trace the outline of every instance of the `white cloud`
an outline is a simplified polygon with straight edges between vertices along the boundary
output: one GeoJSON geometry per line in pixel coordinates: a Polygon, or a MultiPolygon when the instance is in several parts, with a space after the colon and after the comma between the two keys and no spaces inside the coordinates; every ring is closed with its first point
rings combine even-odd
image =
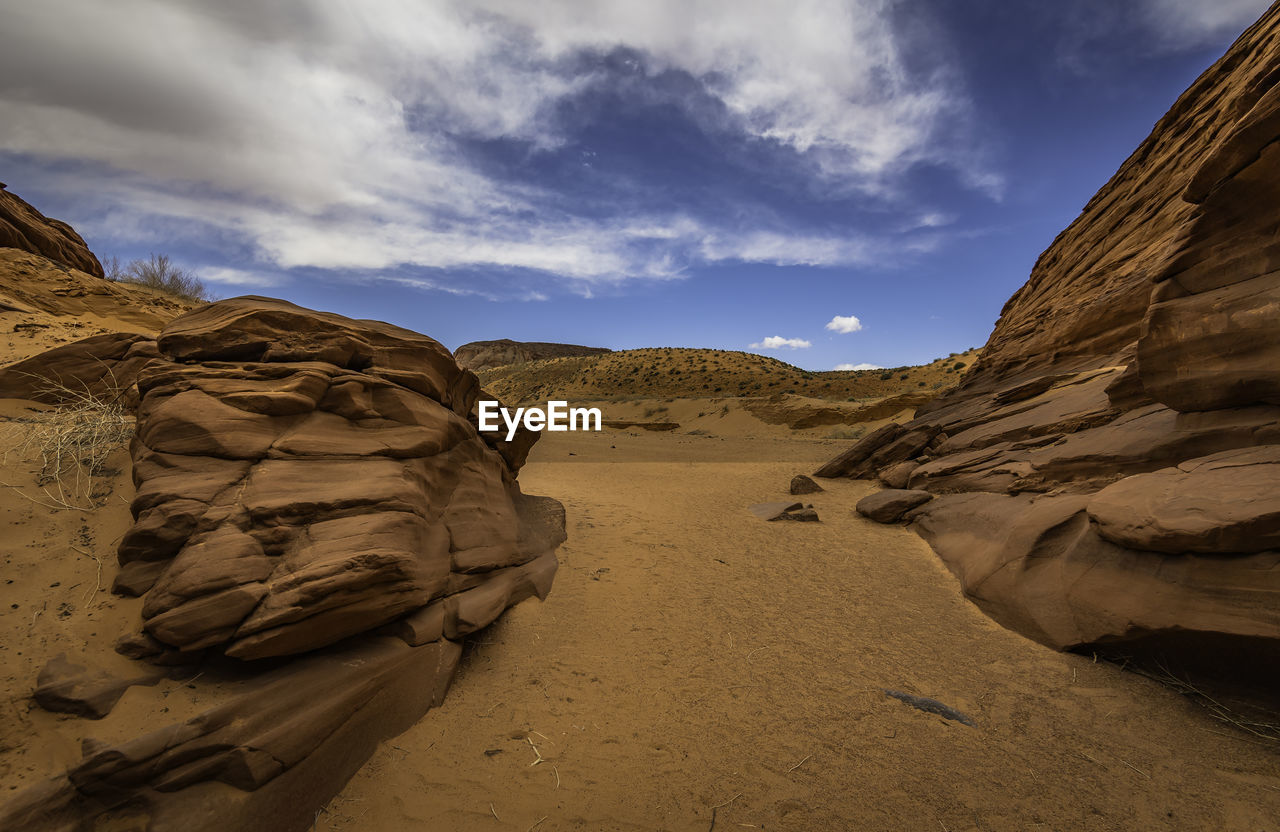
{"type": "Polygon", "coordinates": [[[90,230],[147,236],[173,218],[184,224],[174,233],[221,235],[273,268],[314,267],[351,273],[400,267],[532,269],[560,275],[586,294],[592,282],[679,276],[691,264],[728,261],[816,265],[858,264],[874,256],[875,244],[851,235],[797,235],[782,227],[667,214],[620,221],[589,211],[569,212],[559,194],[484,171],[462,148],[467,140],[517,139],[546,150],[569,140],[557,115],[563,104],[605,78],[598,57],[623,48],[641,56],[635,71],[648,80],[671,70],[692,77],[701,96],[717,104],[719,129],[792,151],[820,186],[882,194],[893,190],[896,176],[918,161],[964,168],[961,176],[980,189],[999,186],[948,139],[966,117],[966,99],[946,73],[910,68],[885,0],[799,0],[786,4],[732,0],[562,0],[537,4],[521,0],[403,0],[177,3],[160,0],[46,0],[9,5],[0,32],[0,151],[41,161],[69,194],[90,193],[70,220],[90,230]]]}
{"type": "Polygon", "coordinates": [[[1159,37],[1166,48],[1191,48],[1216,41],[1224,36],[1236,36],[1261,16],[1271,4],[1271,0],[1141,0],[1141,18],[1145,26],[1159,37]]]}
{"type": "Polygon", "coordinates": [[[851,371],[874,370],[885,369],[881,366],[868,363],[861,363],[855,364],[847,363],[843,363],[832,368],[836,371],[851,371]]]}
{"type": "Polygon", "coordinates": [[[248,286],[271,287],[283,285],[288,280],[279,275],[218,266],[209,266],[195,269],[197,277],[203,281],[228,286],[248,286]]]}
{"type": "Polygon", "coordinates": [[[797,349],[808,348],[812,346],[810,341],[799,338],[785,338],[777,335],[767,337],[756,343],[750,344],[750,347],[756,349],[780,349],[784,348],[793,349],[797,349]]]}
{"type": "Polygon", "coordinates": [[[837,315],[825,325],[825,329],[844,334],[860,331],[863,327],[859,319],[855,316],[841,316],[837,315]]]}

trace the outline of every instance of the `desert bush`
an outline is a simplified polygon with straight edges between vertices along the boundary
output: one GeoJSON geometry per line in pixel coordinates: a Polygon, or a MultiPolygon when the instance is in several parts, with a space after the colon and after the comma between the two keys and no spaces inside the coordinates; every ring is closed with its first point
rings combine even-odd
{"type": "Polygon", "coordinates": [[[126,267],[120,260],[118,256],[112,255],[111,257],[102,259],[101,263],[103,267],[105,279],[115,282],[119,282],[127,278],[127,271],[126,267]]]}
{"type": "Polygon", "coordinates": [[[111,473],[106,466],[110,455],[127,444],[133,434],[134,422],[125,405],[122,391],[114,390],[104,396],[49,380],[42,391],[59,400],[59,405],[17,422],[13,444],[7,446],[5,461],[11,453],[36,456],[41,465],[37,481],[52,508],[87,510],[99,506],[105,494],[99,492],[103,477],[111,473]]]}
{"type": "Polygon", "coordinates": [[[182,299],[194,302],[205,302],[210,300],[210,295],[204,284],[192,271],[178,267],[167,255],[153,254],[146,260],[139,259],[132,261],[124,271],[123,281],[150,287],[182,299]]]}

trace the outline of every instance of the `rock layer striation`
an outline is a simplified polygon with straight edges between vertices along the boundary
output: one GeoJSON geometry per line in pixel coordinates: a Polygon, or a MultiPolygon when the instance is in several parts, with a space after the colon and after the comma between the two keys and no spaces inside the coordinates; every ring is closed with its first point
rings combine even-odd
{"type": "Polygon", "coordinates": [[[119,544],[115,592],[140,598],[138,631],[118,640],[115,650],[140,662],[137,673],[115,677],[59,658],[40,676],[37,703],[104,719],[128,686],[152,683],[173,665],[201,681],[187,718],[165,724],[181,696],[155,715],[158,729],[123,742],[84,741],[83,760],[0,809],[0,828],[40,830],[94,828],[119,822],[159,832],[263,828],[302,831],[380,741],[401,732],[442,699],[454,674],[463,640],[524,598],[547,595],[556,570],[555,550],[565,538],[563,507],[555,500],[522,494],[515,477],[537,434],[500,441],[478,431],[473,407],[481,393],[476,377],[431,338],[384,323],[354,320],[266,298],[242,297],[207,305],[172,321],[157,337],[73,345],[44,364],[70,368],[95,352],[137,382],[137,432],[132,444],[135,522],[119,544]]]}
{"type": "Polygon", "coordinates": [[[1027,282],[1007,303],[979,361],[958,387],[919,409],[914,420],[873,433],[816,472],[822,476],[878,477],[889,486],[937,494],[909,515],[970,595],[994,618],[1058,649],[1114,648],[1158,643],[1164,656],[1195,662],[1208,649],[1241,650],[1238,671],[1274,666],[1280,650],[1280,529],[1275,496],[1280,490],[1280,224],[1280,8],[1272,8],[1184,93],[1129,159],[1040,257],[1027,282]]]}

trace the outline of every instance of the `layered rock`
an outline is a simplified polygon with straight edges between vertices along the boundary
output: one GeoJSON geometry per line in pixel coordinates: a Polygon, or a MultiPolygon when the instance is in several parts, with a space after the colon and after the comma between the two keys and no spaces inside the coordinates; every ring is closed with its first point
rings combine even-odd
{"type": "Polygon", "coordinates": [[[1163,654],[1192,661],[1196,652],[1233,644],[1272,663],[1280,654],[1280,543],[1275,495],[1280,492],[1280,241],[1274,209],[1280,198],[1280,9],[1272,9],[1182,96],[1151,134],[1038,260],[1026,285],[1008,301],[981,358],[958,388],[923,406],[909,423],[885,426],[818,470],[821,476],[878,477],[888,485],[940,494],[908,515],[977,602],[998,620],[1058,649],[1125,648],[1158,642],[1163,654]]]}
{"type": "Polygon", "coordinates": [[[104,276],[103,268],[77,232],[64,222],[47,217],[16,195],[6,190],[4,185],[0,183],[0,248],[8,247],[42,255],[50,259],[100,278],[104,276]]]}
{"type": "Polygon", "coordinates": [[[136,382],[139,372],[150,360],[159,356],[154,338],[132,333],[105,333],[76,341],[0,368],[0,397],[27,399],[49,403],[56,403],[88,395],[105,401],[122,396],[132,407],[137,401],[136,382]]]}
{"type": "MultiPolygon", "coordinates": [[[[171,323],[156,341],[161,356],[139,374],[138,432],[134,443],[135,525],[120,543],[118,587],[136,592],[152,579],[142,611],[146,631],[163,643],[188,651],[210,647],[242,660],[300,653],[379,627],[447,596],[477,594],[478,576],[516,568],[544,577],[529,586],[544,595],[554,566],[529,565],[540,557],[553,565],[555,540],[522,533],[521,508],[532,500],[520,494],[511,462],[487,443],[468,418],[480,393],[474,374],[460,368],[436,341],[386,324],[351,320],[260,298],[241,298],[206,306],[171,323]]],[[[454,638],[492,621],[455,616],[449,631],[454,638]]]]}
{"type": "Polygon", "coordinates": [[[545,342],[519,342],[508,339],[472,342],[458,347],[454,352],[454,357],[460,366],[473,371],[552,358],[596,355],[612,351],[607,348],[545,342]]]}
{"type": "Polygon", "coordinates": [[[557,501],[522,494],[515,477],[537,433],[502,441],[477,431],[474,412],[479,383],[436,340],[398,327],[303,309],[282,301],[248,296],[211,304],[172,321],[150,345],[154,356],[137,373],[137,432],[132,446],[135,522],[119,544],[115,592],[141,596],[139,632],[120,639],[116,651],[144,662],[136,675],[114,675],[63,662],[45,669],[37,702],[101,718],[128,686],[159,679],[162,667],[182,664],[212,687],[214,705],[169,725],[121,744],[85,743],[84,760],[45,786],[25,792],[0,812],[0,827],[38,830],[95,827],[126,814],[150,830],[303,829],[380,741],[404,729],[441,700],[452,678],[464,639],[525,597],[546,597],[556,570],[555,550],[564,539],[564,511],[557,501]]]}

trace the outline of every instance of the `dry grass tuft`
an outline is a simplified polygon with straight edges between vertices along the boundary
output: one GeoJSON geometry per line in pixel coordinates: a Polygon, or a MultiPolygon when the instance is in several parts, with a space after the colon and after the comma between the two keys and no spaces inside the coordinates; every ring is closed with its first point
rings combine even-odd
{"type": "Polygon", "coordinates": [[[100,506],[106,494],[102,492],[103,479],[114,472],[107,467],[110,455],[128,443],[134,432],[134,420],[125,406],[123,391],[116,389],[107,395],[98,395],[87,390],[75,390],[59,382],[45,380],[41,392],[60,400],[53,408],[13,422],[9,431],[12,441],[3,455],[7,464],[10,453],[37,459],[40,464],[37,482],[48,502],[23,494],[34,502],[56,509],[87,510],[100,506]]]}
{"type": "Polygon", "coordinates": [[[1185,678],[1178,676],[1162,662],[1156,662],[1154,669],[1134,665],[1129,668],[1172,689],[1205,709],[1213,718],[1263,740],[1280,741],[1280,722],[1244,713],[1246,709],[1225,704],[1185,678]]]}

